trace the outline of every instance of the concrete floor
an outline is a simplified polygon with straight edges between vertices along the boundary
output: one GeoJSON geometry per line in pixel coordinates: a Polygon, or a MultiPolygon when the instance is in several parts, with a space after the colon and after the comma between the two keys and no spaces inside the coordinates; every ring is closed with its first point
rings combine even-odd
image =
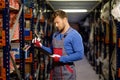
{"type": "Polygon", "coordinates": [[[86,58],[85,56],[84,59],[79,61],[76,61],[75,63],[76,69],[77,73],[76,71],[77,75],[77,79],[75,80],[99,80],[98,76],[93,69],[93,68],[89,63],[86,58]]]}

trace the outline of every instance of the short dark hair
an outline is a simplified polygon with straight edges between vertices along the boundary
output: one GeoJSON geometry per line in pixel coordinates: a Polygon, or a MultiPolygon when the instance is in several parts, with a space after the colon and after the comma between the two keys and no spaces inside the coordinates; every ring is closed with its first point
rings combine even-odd
{"type": "Polygon", "coordinates": [[[68,18],[67,14],[65,14],[67,13],[62,10],[56,10],[52,15],[52,21],[58,16],[63,19],[64,18],[68,18]]]}

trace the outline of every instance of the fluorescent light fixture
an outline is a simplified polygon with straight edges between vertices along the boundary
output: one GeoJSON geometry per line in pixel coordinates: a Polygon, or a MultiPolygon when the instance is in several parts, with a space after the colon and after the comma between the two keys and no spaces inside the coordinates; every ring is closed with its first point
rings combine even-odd
{"type": "Polygon", "coordinates": [[[46,0],[49,1],[102,1],[100,0],[46,0]]]}
{"type": "Polygon", "coordinates": [[[84,12],[88,12],[87,9],[59,9],[62,10],[68,13],[77,13],[84,12]]]}

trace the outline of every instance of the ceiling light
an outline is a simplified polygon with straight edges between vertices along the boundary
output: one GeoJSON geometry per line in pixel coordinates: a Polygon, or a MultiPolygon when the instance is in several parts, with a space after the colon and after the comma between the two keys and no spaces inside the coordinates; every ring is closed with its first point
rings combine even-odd
{"type": "Polygon", "coordinates": [[[59,9],[62,10],[68,13],[76,13],[83,12],[87,12],[87,9],[59,9]]]}
{"type": "Polygon", "coordinates": [[[49,1],[102,1],[100,0],[46,0],[49,1]]]}

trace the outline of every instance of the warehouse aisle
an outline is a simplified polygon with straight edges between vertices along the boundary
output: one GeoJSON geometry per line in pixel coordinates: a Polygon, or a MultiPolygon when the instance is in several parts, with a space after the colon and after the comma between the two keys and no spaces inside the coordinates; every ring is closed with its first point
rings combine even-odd
{"type": "Polygon", "coordinates": [[[93,68],[89,63],[86,58],[85,56],[84,59],[80,61],[76,61],[75,63],[77,74],[77,80],[98,80],[98,76],[93,69],[93,68]]]}

